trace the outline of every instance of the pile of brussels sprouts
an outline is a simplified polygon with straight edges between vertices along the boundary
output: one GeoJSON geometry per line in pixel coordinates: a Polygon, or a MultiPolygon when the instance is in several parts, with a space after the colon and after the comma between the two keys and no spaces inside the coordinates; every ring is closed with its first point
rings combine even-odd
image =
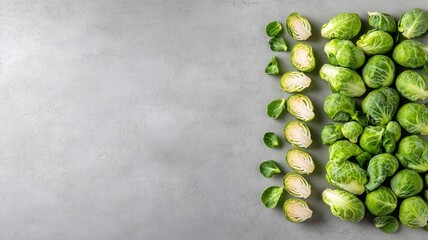
{"type": "Polygon", "coordinates": [[[319,73],[320,77],[329,83],[332,93],[324,101],[324,112],[334,122],[325,126],[321,132],[322,143],[329,145],[329,160],[325,166],[327,182],[337,189],[324,189],[322,199],[330,208],[333,215],[348,222],[361,222],[367,209],[374,217],[374,225],[384,232],[391,233],[397,231],[400,222],[408,227],[428,229],[428,142],[419,136],[428,134],[428,105],[420,102],[428,98],[426,75],[428,71],[428,45],[414,39],[426,33],[428,29],[428,13],[420,9],[412,9],[402,14],[397,22],[389,14],[377,12],[369,12],[369,25],[373,28],[359,37],[355,44],[350,40],[359,34],[362,22],[356,13],[340,13],[322,26],[321,34],[324,38],[331,39],[323,48],[329,63],[322,66],[319,73]],[[426,72],[424,76],[421,71],[422,66],[426,72]],[[356,103],[362,100],[361,105],[356,103]]]}
{"type": "MultiPolygon", "coordinates": [[[[292,47],[291,54],[291,63],[297,70],[285,72],[280,79],[280,87],[285,92],[291,94],[288,99],[282,98],[271,101],[267,106],[267,116],[272,119],[277,119],[286,111],[297,118],[285,124],[283,132],[285,140],[293,146],[286,154],[286,162],[288,166],[292,171],[286,174],[283,179],[283,186],[272,186],[265,189],[261,196],[262,203],[268,208],[273,208],[284,198],[284,191],[293,196],[284,201],[283,208],[283,212],[286,219],[292,222],[298,223],[306,220],[312,216],[312,211],[304,200],[310,196],[311,192],[311,184],[301,175],[307,175],[312,173],[315,167],[313,159],[303,148],[308,148],[312,143],[311,132],[306,122],[313,120],[315,116],[313,104],[309,97],[301,93],[304,89],[308,88],[312,80],[303,72],[311,72],[315,67],[315,58],[311,46],[305,43],[299,42],[292,47]]],[[[292,38],[299,41],[307,40],[312,34],[311,26],[306,18],[298,13],[291,13],[286,20],[286,27],[287,31],[292,38]]],[[[278,36],[282,29],[282,25],[279,22],[275,21],[268,24],[266,28],[266,33],[271,38],[269,42],[272,51],[287,51],[288,48],[283,38],[278,36]]],[[[259,165],[259,170],[264,177],[270,178],[277,174],[281,174],[282,170],[277,162],[273,160],[266,160],[259,165]]],[[[270,148],[279,147],[281,143],[277,135],[273,132],[266,132],[263,138],[265,145],[270,148]]],[[[280,71],[276,57],[273,55],[265,70],[266,73],[272,75],[278,75],[280,71]]]]}

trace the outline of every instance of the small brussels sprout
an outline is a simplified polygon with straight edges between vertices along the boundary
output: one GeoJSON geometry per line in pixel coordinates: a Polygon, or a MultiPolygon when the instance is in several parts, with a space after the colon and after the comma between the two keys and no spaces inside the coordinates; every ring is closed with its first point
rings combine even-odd
{"type": "Polygon", "coordinates": [[[284,126],[284,138],[291,144],[295,147],[307,148],[308,147],[312,144],[311,133],[309,128],[303,121],[297,120],[293,120],[284,126]]]}
{"type": "Polygon", "coordinates": [[[413,196],[406,199],[401,203],[399,210],[399,218],[402,223],[407,226],[412,228],[416,228],[423,227],[427,225],[428,217],[428,206],[421,197],[417,196],[413,196]]]}
{"type": "Polygon", "coordinates": [[[389,33],[395,33],[397,29],[395,19],[390,15],[386,13],[376,12],[368,12],[369,18],[368,22],[370,26],[376,29],[382,30],[389,33]]]}
{"type": "Polygon", "coordinates": [[[417,194],[422,191],[424,184],[422,177],[415,171],[407,169],[403,169],[395,174],[392,178],[390,184],[391,184],[391,188],[397,197],[401,198],[405,198],[413,196],[417,194]]]}
{"type": "Polygon", "coordinates": [[[261,196],[261,201],[265,206],[267,208],[274,208],[277,204],[281,197],[283,193],[283,187],[277,186],[271,186],[264,190],[264,191],[261,196]]]}
{"type": "Polygon", "coordinates": [[[396,63],[400,64],[402,66],[409,68],[418,68],[423,66],[428,63],[428,45],[414,40],[405,40],[400,43],[394,48],[392,56],[396,63]]]}
{"type": "Polygon", "coordinates": [[[266,146],[270,148],[274,148],[279,146],[280,145],[280,141],[276,134],[272,132],[266,132],[263,137],[263,140],[266,146]]]}
{"type": "Polygon", "coordinates": [[[291,59],[291,64],[298,70],[304,72],[310,72],[314,69],[316,65],[314,53],[312,48],[310,45],[303,43],[297,43],[292,49],[291,54],[290,61],[291,59]]]}
{"type": "Polygon", "coordinates": [[[362,149],[367,152],[371,154],[379,154],[381,151],[383,135],[385,130],[382,127],[378,126],[366,126],[368,127],[364,128],[363,132],[360,137],[359,143],[362,149]]]}
{"type": "Polygon", "coordinates": [[[328,96],[325,100],[324,105],[324,111],[330,119],[336,122],[348,122],[352,117],[355,113],[355,102],[353,98],[345,96],[341,94],[337,93],[332,93],[332,94],[328,96]]]}
{"type": "Polygon", "coordinates": [[[329,146],[328,153],[329,151],[329,159],[332,161],[340,161],[348,160],[349,158],[358,156],[363,153],[363,150],[356,144],[352,143],[347,140],[339,140],[329,146]]]}
{"type": "Polygon", "coordinates": [[[391,213],[396,209],[397,205],[397,198],[389,187],[382,186],[377,189],[371,192],[366,195],[365,204],[367,208],[373,215],[378,216],[385,216],[391,213]]]}
{"type": "Polygon", "coordinates": [[[361,36],[359,40],[356,43],[357,46],[361,48],[364,52],[365,53],[369,55],[384,54],[390,51],[394,45],[394,41],[391,35],[385,31],[373,29],[369,31],[365,34],[361,36]]]}
{"type": "Polygon", "coordinates": [[[341,13],[330,19],[328,23],[322,25],[321,32],[322,37],[329,39],[351,39],[356,36],[357,36],[360,31],[361,27],[361,21],[357,13],[341,13]]]}
{"type": "Polygon", "coordinates": [[[267,160],[263,162],[259,165],[260,174],[261,173],[264,177],[268,178],[272,178],[275,175],[281,173],[281,170],[277,162],[273,160],[267,160]]]}
{"type": "Polygon", "coordinates": [[[394,89],[387,87],[382,87],[372,91],[363,99],[362,104],[362,108],[363,112],[367,115],[369,122],[375,125],[386,125],[391,121],[397,110],[400,98],[398,93],[394,89]]]}
{"type": "Polygon", "coordinates": [[[395,65],[393,61],[388,57],[384,55],[376,55],[371,57],[363,68],[362,72],[362,76],[363,80],[368,87],[373,88],[377,88],[389,86],[392,84],[395,76],[395,65]]]}
{"type": "Polygon", "coordinates": [[[274,22],[270,22],[266,27],[266,34],[270,37],[274,37],[278,35],[281,31],[282,29],[282,25],[277,21],[272,21],[274,22]]]}
{"type": "Polygon", "coordinates": [[[277,60],[275,56],[272,56],[266,68],[265,69],[265,73],[269,75],[278,75],[279,73],[279,69],[277,60]]]}
{"type": "Polygon", "coordinates": [[[289,71],[291,72],[287,72],[281,77],[280,81],[280,85],[282,90],[288,93],[291,93],[300,92],[309,87],[311,83],[311,79],[303,73],[301,72],[293,71],[289,71]]]}
{"type": "Polygon", "coordinates": [[[409,39],[418,37],[422,35],[427,32],[428,28],[428,12],[418,8],[416,8],[408,11],[401,15],[399,20],[398,23],[398,31],[402,33],[403,36],[409,39]]]}
{"type": "Polygon", "coordinates": [[[326,165],[326,180],[332,185],[356,195],[360,195],[365,192],[365,185],[367,182],[367,172],[357,164],[346,160],[341,162],[337,161],[329,161],[326,165]]]}
{"type": "Polygon", "coordinates": [[[296,148],[289,150],[286,155],[286,162],[289,167],[294,171],[300,174],[308,175],[309,174],[313,172],[315,168],[315,165],[313,160],[309,153],[308,153],[303,150],[296,148]]]}
{"type": "Polygon", "coordinates": [[[300,199],[290,198],[285,201],[283,207],[283,212],[286,219],[291,222],[295,223],[299,223],[304,221],[312,217],[312,211],[309,207],[306,202],[300,199]]]}
{"type": "Polygon", "coordinates": [[[290,96],[287,101],[287,111],[298,119],[306,122],[309,121],[313,120],[315,116],[314,112],[314,108],[311,100],[306,95],[300,94],[297,94],[290,96]]]}
{"type": "Polygon", "coordinates": [[[333,92],[336,92],[349,97],[359,97],[365,93],[366,89],[363,81],[358,73],[351,69],[343,67],[335,66],[328,64],[324,64],[321,68],[319,72],[320,77],[328,82],[333,92]]]}
{"type": "MultiPolygon", "coordinates": [[[[392,176],[397,170],[399,166],[398,160],[392,155],[388,153],[383,153],[375,156],[370,160],[367,169],[369,177],[369,181],[365,187],[370,191],[372,191],[379,187],[385,180],[388,177],[392,176]]],[[[386,215],[390,213],[384,214],[386,215]]]]}
{"type": "Polygon", "coordinates": [[[267,106],[267,113],[268,117],[273,118],[271,119],[276,119],[283,113],[285,109],[286,99],[278,99],[271,101],[267,106]]]}
{"type": "Polygon", "coordinates": [[[337,123],[333,124],[329,124],[325,125],[321,131],[321,139],[323,144],[327,144],[330,145],[337,141],[338,140],[342,139],[344,137],[342,133],[342,128],[343,124],[337,123]]]}
{"type": "Polygon", "coordinates": [[[309,197],[311,193],[311,185],[309,184],[305,178],[298,174],[293,172],[291,172],[286,174],[283,180],[284,187],[287,192],[292,195],[296,197],[305,198],[309,197]]]}
{"type": "Polygon", "coordinates": [[[394,121],[390,121],[387,125],[386,127],[386,131],[392,133],[396,142],[398,142],[400,140],[401,136],[401,127],[398,122],[394,121]]]}
{"type": "Polygon", "coordinates": [[[290,36],[296,40],[305,40],[307,39],[312,35],[311,30],[311,26],[308,20],[303,16],[296,12],[294,12],[289,15],[286,20],[286,28],[290,36]]]}
{"type": "Polygon", "coordinates": [[[281,37],[276,37],[278,36],[274,37],[269,40],[269,44],[272,51],[280,52],[281,51],[287,51],[288,48],[286,44],[284,39],[281,37]]]}
{"type": "Polygon", "coordinates": [[[427,85],[426,80],[422,75],[415,71],[410,70],[406,70],[399,74],[396,80],[396,86],[397,90],[400,94],[402,96],[412,101],[424,100],[428,98],[428,89],[427,85]]]}
{"type": "Polygon", "coordinates": [[[385,233],[393,233],[397,231],[399,227],[399,225],[398,221],[395,217],[391,216],[380,216],[374,218],[374,223],[376,227],[385,233]]]}
{"type": "Polygon", "coordinates": [[[422,104],[414,103],[407,103],[400,108],[397,113],[397,120],[402,127],[408,132],[414,134],[419,133],[423,135],[428,135],[428,107],[422,104]]]}
{"type": "Polygon", "coordinates": [[[363,202],[354,195],[346,191],[338,189],[330,189],[326,188],[322,193],[322,198],[324,203],[328,206],[330,206],[330,209],[333,215],[343,220],[350,222],[360,222],[364,218],[365,212],[365,208],[363,202]]]}
{"type": "Polygon", "coordinates": [[[324,50],[328,58],[329,63],[333,65],[337,65],[353,69],[357,69],[363,65],[365,61],[365,57],[364,53],[361,48],[355,46],[352,42],[353,41],[347,40],[333,39],[325,45],[324,50]]]}
{"type": "Polygon", "coordinates": [[[414,171],[422,173],[428,171],[428,142],[416,135],[411,135],[404,138],[400,141],[396,155],[402,166],[408,169],[414,170],[414,171]]]}
{"type": "Polygon", "coordinates": [[[358,123],[354,121],[352,121],[344,124],[341,130],[342,130],[343,136],[353,143],[357,143],[358,139],[358,137],[362,134],[363,130],[363,127],[358,123]]]}

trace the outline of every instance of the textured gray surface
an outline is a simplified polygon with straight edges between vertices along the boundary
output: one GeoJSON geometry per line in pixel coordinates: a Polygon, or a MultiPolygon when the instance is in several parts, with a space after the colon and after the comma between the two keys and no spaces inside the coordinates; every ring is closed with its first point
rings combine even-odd
{"type": "MultiPolygon", "coordinates": [[[[271,1],[252,0],[232,1],[57,1],[46,1],[2,1],[0,8],[0,72],[1,76],[0,159],[0,239],[7,239],[312,239],[410,239],[423,239],[427,233],[403,227],[395,236],[383,234],[372,226],[369,217],[359,224],[347,223],[334,218],[320,199],[320,193],[325,186],[323,165],[327,158],[326,148],[319,143],[318,129],[328,121],[322,112],[322,100],[329,92],[327,85],[312,73],[313,84],[306,92],[314,102],[318,118],[310,124],[316,142],[309,149],[316,161],[318,170],[307,179],[313,184],[313,194],[308,201],[315,216],[304,224],[292,224],[284,220],[281,209],[267,210],[260,204],[259,195],[267,186],[280,184],[281,178],[263,179],[258,172],[258,163],[266,159],[275,159],[282,164],[288,145],[278,150],[267,149],[260,140],[265,130],[280,133],[289,116],[274,122],[265,116],[265,105],[274,98],[285,96],[279,88],[277,79],[264,74],[263,70],[271,54],[263,28],[271,20],[283,20],[290,12],[297,11],[307,16],[312,23],[315,35],[309,41],[320,54],[325,40],[321,40],[318,33],[321,25],[338,12],[353,11],[365,17],[365,11],[382,10],[398,16],[405,9],[418,6],[427,8],[426,0],[404,1],[400,4],[392,4],[388,1],[271,1]]],[[[287,52],[275,54],[281,58],[282,69],[291,69],[287,52]]],[[[295,43],[286,35],[289,46],[295,43]]],[[[326,60],[318,53],[318,61],[326,60]]]]}

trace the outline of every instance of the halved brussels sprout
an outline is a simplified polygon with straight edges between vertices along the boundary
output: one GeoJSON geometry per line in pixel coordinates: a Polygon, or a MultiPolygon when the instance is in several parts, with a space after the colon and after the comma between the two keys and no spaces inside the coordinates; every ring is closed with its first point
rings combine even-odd
{"type": "Polygon", "coordinates": [[[399,210],[399,218],[402,223],[407,226],[413,228],[418,228],[427,226],[428,216],[428,206],[422,198],[418,196],[414,196],[406,199],[401,203],[399,210]]]}
{"type": "Polygon", "coordinates": [[[397,113],[397,120],[402,127],[408,132],[414,134],[419,133],[423,135],[428,135],[428,107],[422,104],[414,103],[407,103],[400,108],[397,113]]]}
{"type": "Polygon", "coordinates": [[[315,116],[314,112],[314,108],[312,103],[310,99],[305,95],[301,94],[297,94],[289,97],[287,101],[287,111],[298,119],[306,122],[309,121],[313,120],[315,116]]]}
{"type": "Polygon", "coordinates": [[[403,36],[409,39],[418,37],[422,35],[427,32],[428,28],[428,12],[418,8],[417,8],[410,10],[401,15],[401,16],[398,22],[398,31],[402,33],[403,36]]]}
{"type": "Polygon", "coordinates": [[[325,125],[321,131],[321,139],[323,144],[327,144],[330,145],[337,141],[338,140],[342,139],[344,137],[342,133],[342,128],[343,124],[337,123],[333,124],[329,124],[325,125]]]}
{"type": "Polygon", "coordinates": [[[303,150],[296,148],[289,150],[286,155],[286,162],[289,167],[294,171],[300,174],[308,175],[309,174],[313,172],[315,168],[314,162],[312,158],[309,153],[308,153],[303,150]]]}
{"type": "Polygon", "coordinates": [[[379,126],[367,126],[363,131],[363,132],[360,137],[359,143],[362,149],[367,152],[371,154],[379,154],[381,151],[382,144],[383,142],[384,128],[379,126]]]}
{"type": "Polygon", "coordinates": [[[289,71],[291,72],[287,72],[281,77],[280,81],[280,85],[282,90],[288,93],[291,93],[300,92],[309,87],[311,83],[311,79],[303,73],[301,72],[293,71],[289,71]]]}
{"type": "Polygon", "coordinates": [[[395,65],[393,61],[388,57],[384,55],[376,55],[371,57],[363,68],[362,73],[362,77],[366,85],[371,88],[377,88],[389,86],[393,83],[395,75],[395,65]]]}
{"type": "Polygon", "coordinates": [[[326,165],[326,178],[327,182],[334,186],[347,191],[351,193],[356,195],[360,195],[365,192],[365,185],[367,182],[367,172],[357,164],[346,160],[344,161],[329,161],[326,165]]]}
{"type": "Polygon", "coordinates": [[[418,68],[428,64],[428,45],[414,40],[405,40],[400,43],[394,48],[392,56],[396,63],[400,64],[402,66],[409,68],[418,68]]]}
{"type": "Polygon", "coordinates": [[[382,30],[389,33],[395,33],[397,29],[395,19],[390,15],[386,13],[376,12],[368,12],[369,18],[368,22],[370,26],[376,29],[382,30]]]}
{"type": "Polygon", "coordinates": [[[365,58],[364,53],[361,48],[355,46],[352,42],[353,41],[347,40],[333,39],[324,46],[324,51],[328,58],[329,63],[333,65],[337,65],[350,68],[352,69],[356,69],[360,67],[364,64],[365,58]]]}
{"type": "MultiPolygon", "coordinates": [[[[388,153],[383,153],[375,156],[370,160],[367,169],[369,177],[369,181],[366,185],[366,188],[370,191],[372,191],[379,187],[385,180],[388,177],[392,176],[397,170],[399,166],[398,160],[392,155],[388,153]]],[[[383,215],[390,214],[387,213],[383,215]]]]}
{"type": "Polygon", "coordinates": [[[331,88],[333,92],[337,92],[346,96],[351,97],[359,97],[365,93],[366,89],[363,81],[358,73],[351,69],[343,67],[335,66],[328,64],[324,64],[321,68],[319,72],[320,77],[328,82],[329,82],[331,88]]]}
{"type": "Polygon", "coordinates": [[[312,35],[311,30],[311,26],[308,20],[303,16],[296,12],[294,12],[289,15],[286,20],[286,28],[288,32],[291,37],[297,40],[305,40],[309,38],[312,35]]]}
{"type": "Polygon", "coordinates": [[[377,125],[386,125],[391,121],[397,110],[400,98],[398,93],[394,89],[387,87],[382,87],[372,91],[366,96],[362,102],[362,108],[363,112],[367,115],[368,119],[372,124],[377,125]]]}
{"type": "Polygon", "coordinates": [[[306,202],[300,199],[290,198],[285,201],[283,207],[283,212],[286,219],[291,222],[295,223],[299,223],[304,221],[312,217],[312,211],[309,207],[306,202]]]}
{"type": "Polygon", "coordinates": [[[311,193],[311,185],[309,184],[305,178],[298,174],[293,172],[291,172],[286,174],[283,180],[284,187],[287,192],[292,195],[296,197],[305,198],[309,197],[311,193]]]}
{"type": "Polygon", "coordinates": [[[291,59],[291,64],[298,70],[304,72],[310,72],[315,68],[316,64],[313,50],[311,46],[307,44],[303,43],[297,43],[292,49],[291,54],[290,61],[291,59]]]}
{"type": "Polygon", "coordinates": [[[339,140],[329,146],[328,150],[329,154],[329,159],[332,161],[337,161],[341,162],[345,160],[347,160],[352,157],[356,157],[363,153],[363,150],[356,144],[349,142],[351,141],[345,140],[339,140]]]}
{"type": "Polygon", "coordinates": [[[321,33],[322,37],[329,39],[351,39],[356,36],[357,36],[361,28],[361,21],[357,13],[341,13],[330,19],[328,23],[324,24],[321,29],[321,33]]]}
{"type": "Polygon", "coordinates": [[[354,121],[352,121],[344,124],[341,130],[342,130],[343,136],[353,143],[357,143],[358,141],[358,137],[362,134],[363,130],[363,127],[358,123],[354,121]]]}
{"type": "Polygon", "coordinates": [[[385,216],[391,213],[396,209],[397,205],[397,198],[391,189],[387,187],[383,186],[382,186],[377,189],[371,192],[366,195],[365,204],[367,208],[373,215],[378,216],[385,216]]]}
{"type": "Polygon", "coordinates": [[[377,228],[386,233],[393,233],[397,231],[399,227],[399,224],[397,219],[393,216],[380,216],[374,218],[374,223],[376,227],[377,228]]]}
{"type": "Polygon", "coordinates": [[[400,94],[402,96],[412,101],[424,100],[428,98],[428,89],[425,77],[415,71],[410,70],[406,70],[399,74],[396,80],[396,86],[397,90],[400,94]]]}
{"type": "Polygon", "coordinates": [[[396,155],[402,166],[415,171],[421,173],[428,171],[428,142],[416,135],[411,135],[404,138],[400,141],[396,155]]]}
{"type": "Polygon", "coordinates": [[[369,55],[384,54],[390,51],[394,45],[394,41],[392,37],[389,33],[386,32],[381,30],[374,29],[369,31],[365,34],[361,36],[359,40],[356,43],[357,46],[361,48],[364,52],[365,53],[369,55]]]}
{"type": "Polygon", "coordinates": [[[354,195],[346,191],[338,189],[330,189],[326,188],[322,193],[322,198],[324,203],[328,206],[330,206],[330,209],[333,215],[343,220],[350,222],[359,222],[363,219],[365,214],[365,210],[364,203],[354,195]]]}
{"type": "Polygon", "coordinates": [[[391,184],[391,188],[397,197],[402,198],[407,198],[415,195],[421,192],[423,188],[424,184],[422,177],[415,171],[407,169],[403,169],[395,174],[392,178],[390,184],[391,184]]]}
{"type": "Polygon", "coordinates": [[[309,127],[302,121],[298,120],[292,120],[287,124],[285,125],[284,132],[284,138],[291,144],[295,147],[300,147],[305,148],[309,147],[312,143],[311,134],[309,127]]]}

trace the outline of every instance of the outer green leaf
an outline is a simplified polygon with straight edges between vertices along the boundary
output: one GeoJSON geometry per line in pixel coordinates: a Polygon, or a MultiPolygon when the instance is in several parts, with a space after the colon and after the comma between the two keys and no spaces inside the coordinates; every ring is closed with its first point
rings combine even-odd
{"type": "Polygon", "coordinates": [[[286,44],[284,39],[281,37],[276,37],[278,36],[271,38],[269,41],[270,47],[272,51],[287,51],[288,48],[286,44]]]}
{"type": "Polygon", "coordinates": [[[282,29],[282,25],[277,21],[272,21],[274,22],[270,22],[266,27],[266,34],[271,37],[277,36],[281,31],[282,29]]]}
{"type": "Polygon", "coordinates": [[[393,233],[397,231],[399,226],[398,220],[395,217],[391,216],[380,216],[374,218],[374,223],[376,227],[377,228],[386,233],[393,233]]]}
{"type": "Polygon", "coordinates": [[[271,118],[276,119],[283,113],[285,109],[286,99],[276,99],[268,104],[267,107],[267,115],[271,118]]]}
{"type": "Polygon", "coordinates": [[[270,178],[277,174],[281,173],[281,170],[277,162],[273,160],[266,160],[259,165],[259,169],[262,175],[267,178],[270,178]]]}
{"type": "Polygon", "coordinates": [[[280,142],[279,143],[279,139],[275,133],[271,132],[268,132],[264,134],[263,140],[266,146],[270,148],[273,148],[279,146],[280,142]]]}
{"type": "Polygon", "coordinates": [[[277,60],[275,56],[272,56],[271,59],[268,64],[265,70],[265,74],[266,73],[270,75],[278,75],[279,73],[279,69],[277,60]]]}
{"type": "Polygon", "coordinates": [[[325,189],[322,193],[322,198],[324,203],[329,206],[331,211],[333,215],[343,220],[350,222],[360,222],[364,218],[365,212],[365,208],[363,202],[354,195],[346,191],[338,189],[332,190],[334,189],[325,189]]]}
{"type": "Polygon", "coordinates": [[[268,208],[274,208],[277,204],[284,190],[282,187],[278,186],[271,186],[264,190],[264,191],[261,196],[261,200],[264,205],[268,208]]]}

